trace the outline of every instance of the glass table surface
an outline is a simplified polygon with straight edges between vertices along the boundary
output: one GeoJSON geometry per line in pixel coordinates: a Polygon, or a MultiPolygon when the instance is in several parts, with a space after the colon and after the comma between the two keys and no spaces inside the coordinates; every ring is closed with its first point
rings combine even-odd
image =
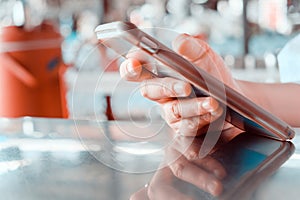
{"type": "MultiPolygon", "coordinates": [[[[170,138],[166,136],[173,133],[164,122],[139,122],[135,123],[124,121],[102,122],[81,120],[37,118],[25,117],[13,119],[0,118],[0,193],[1,199],[10,200],[35,200],[39,199],[52,200],[92,200],[96,199],[111,200],[126,199],[149,183],[162,167],[166,152],[166,147],[170,142],[170,138]]],[[[299,199],[300,195],[300,129],[296,129],[297,133],[292,142],[295,148],[280,165],[270,174],[258,182],[256,187],[251,194],[251,199],[299,199]]],[[[211,196],[202,197],[199,191],[193,194],[191,199],[216,199],[211,196]]],[[[180,182],[181,192],[186,193],[191,190],[185,186],[184,182],[180,182]]]]}

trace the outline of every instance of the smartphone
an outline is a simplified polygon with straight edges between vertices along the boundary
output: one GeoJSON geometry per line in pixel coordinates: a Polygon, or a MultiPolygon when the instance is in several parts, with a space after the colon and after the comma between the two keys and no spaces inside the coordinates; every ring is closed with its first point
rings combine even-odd
{"type": "Polygon", "coordinates": [[[284,141],[292,139],[295,134],[294,130],[289,125],[257,105],[250,100],[229,87],[205,71],[191,63],[163,44],[138,28],[133,24],[129,22],[119,22],[121,21],[100,25],[95,30],[98,39],[101,43],[115,51],[120,56],[126,57],[126,55],[133,47],[138,48],[146,53],[159,62],[164,65],[158,65],[156,77],[164,77],[168,76],[182,79],[191,83],[195,91],[196,96],[211,96],[217,100],[224,109],[225,117],[226,121],[243,130],[257,133],[273,139],[284,141]]]}
{"type": "Polygon", "coordinates": [[[195,199],[210,200],[230,200],[251,199],[259,185],[269,177],[294,153],[295,149],[294,145],[290,142],[284,142],[249,133],[243,133],[234,138],[230,143],[225,144],[212,154],[210,155],[219,162],[225,169],[228,175],[222,180],[223,186],[223,191],[219,197],[215,197],[191,185],[179,180],[176,183],[177,188],[186,194],[195,197],[195,199]]]}

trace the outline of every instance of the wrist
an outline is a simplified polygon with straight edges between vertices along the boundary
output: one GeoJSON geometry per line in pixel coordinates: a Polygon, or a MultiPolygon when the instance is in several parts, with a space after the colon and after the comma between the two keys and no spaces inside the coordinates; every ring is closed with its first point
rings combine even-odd
{"type": "Polygon", "coordinates": [[[263,100],[263,96],[258,88],[258,87],[257,83],[250,82],[241,80],[235,80],[238,87],[240,89],[240,93],[252,101],[256,104],[262,107],[266,107],[263,105],[265,101],[263,100]]]}

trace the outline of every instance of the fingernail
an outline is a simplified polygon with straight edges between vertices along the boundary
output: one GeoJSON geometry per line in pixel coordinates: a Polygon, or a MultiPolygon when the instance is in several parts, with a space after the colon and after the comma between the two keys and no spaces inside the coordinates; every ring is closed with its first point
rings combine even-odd
{"type": "Polygon", "coordinates": [[[175,83],[173,87],[173,89],[177,95],[185,95],[185,88],[184,84],[180,83],[175,83]]]}
{"type": "Polygon", "coordinates": [[[214,170],[213,171],[214,174],[217,178],[222,179],[226,176],[225,172],[221,170],[216,169],[214,170]]]}
{"type": "Polygon", "coordinates": [[[134,68],[133,64],[130,62],[128,62],[126,66],[126,69],[130,76],[136,76],[137,74],[137,73],[134,68]]]}
{"type": "Polygon", "coordinates": [[[219,116],[221,113],[221,112],[217,110],[218,111],[215,111],[211,112],[211,115],[215,117],[215,116],[219,116]]]}
{"type": "Polygon", "coordinates": [[[212,109],[211,104],[211,100],[212,99],[209,98],[205,99],[202,103],[202,108],[203,108],[208,111],[210,111],[212,109]]]}

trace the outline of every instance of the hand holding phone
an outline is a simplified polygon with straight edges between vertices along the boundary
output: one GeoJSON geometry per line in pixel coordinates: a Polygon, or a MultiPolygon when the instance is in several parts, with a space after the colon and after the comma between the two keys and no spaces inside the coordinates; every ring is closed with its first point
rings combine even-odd
{"type": "MultiPolygon", "coordinates": [[[[267,137],[279,140],[287,140],[293,138],[295,133],[291,127],[281,120],[269,113],[235,90],[231,88],[230,81],[225,84],[226,80],[219,80],[218,77],[214,76],[190,62],[149,35],[139,29],[133,24],[125,22],[114,22],[112,23],[98,26],[96,30],[98,39],[105,45],[114,50],[120,55],[126,57],[129,51],[132,47],[136,47],[149,55],[156,60],[163,64],[158,66],[156,75],[160,77],[171,77],[186,81],[192,85],[195,93],[198,96],[209,96],[217,100],[223,111],[226,121],[232,124],[242,130],[253,132],[263,135],[267,137]]],[[[154,73],[148,71],[146,67],[141,68],[141,75],[150,74],[154,74],[153,77],[156,77],[154,73]]],[[[208,66],[213,63],[201,63],[202,66],[208,66]]],[[[208,52],[204,52],[202,56],[206,56],[208,52]]]]}
{"type": "Polygon", "coordinates": [[[149,72],[151,69],[150,62],[145,54],[139,51],[137,51],[127,54],[128,58],[120,65],[120,72],[122,76],[131,81],[138,81],[143,82],[140,89],[143,96],[160,104],[163,112],[163,117],[171,128],[182,135],[189,136],[196,136],[201,133],[197,130],[202,128],[219,118],[222,114],[222,109],[214,98],[208,97],[200,97],[186,98],[191,95],[193,88],[188,82],[171,77],[159,78],[153,77],[151,72],[149,72]],[[142,70],[144,66],[148,66],[148,70],[142,70]]]}
{"type": "MultiPolygon", "coordinates": [[[[181,135],[185,135],[194,136],[191,134],[198,134],[194,130],[189,130],[189,126],[185,126],[186,124],[191,123],[200,128],[204,127],[218,118],[221,114],[222,110],[217,101],[209,97],[196,97],[189,100],[176,99],[174,98],[188,97],[193,89],[188,82],[179,80],[178,78],[153,78],[150,72],[153,67],[149,63],[153,62],[146,53],[139,51],[133,51],[126,55],[127,59],[120,65],[120,74],[128,80],[133,81],[142,81],[147,80],[143,84],[141,91],[144,96],[160,103],[164,112],[164,118],[173,129],[179,128],[178,124],[182,125],[181,135]],[[148,71],[143,71],[143,67],[148,66],[148,71]],[[197,120],[198,117],[205,119],[203,120],[197,120]],[[174,109],[176,110],[177,114],[174,114],[174,109]],[[196,116],[196,120],[192,118],[196,116]]],[[[235,80],[232,76],[230,71],[224,63],[222,58],[211,49],[204,41],[185,34],[181,34],[173,42],[173,47],[174,51],[189,61],[194,63],[194,65],[205,70],[213,76],[241,93],[242,92],[235,80]]]]}

